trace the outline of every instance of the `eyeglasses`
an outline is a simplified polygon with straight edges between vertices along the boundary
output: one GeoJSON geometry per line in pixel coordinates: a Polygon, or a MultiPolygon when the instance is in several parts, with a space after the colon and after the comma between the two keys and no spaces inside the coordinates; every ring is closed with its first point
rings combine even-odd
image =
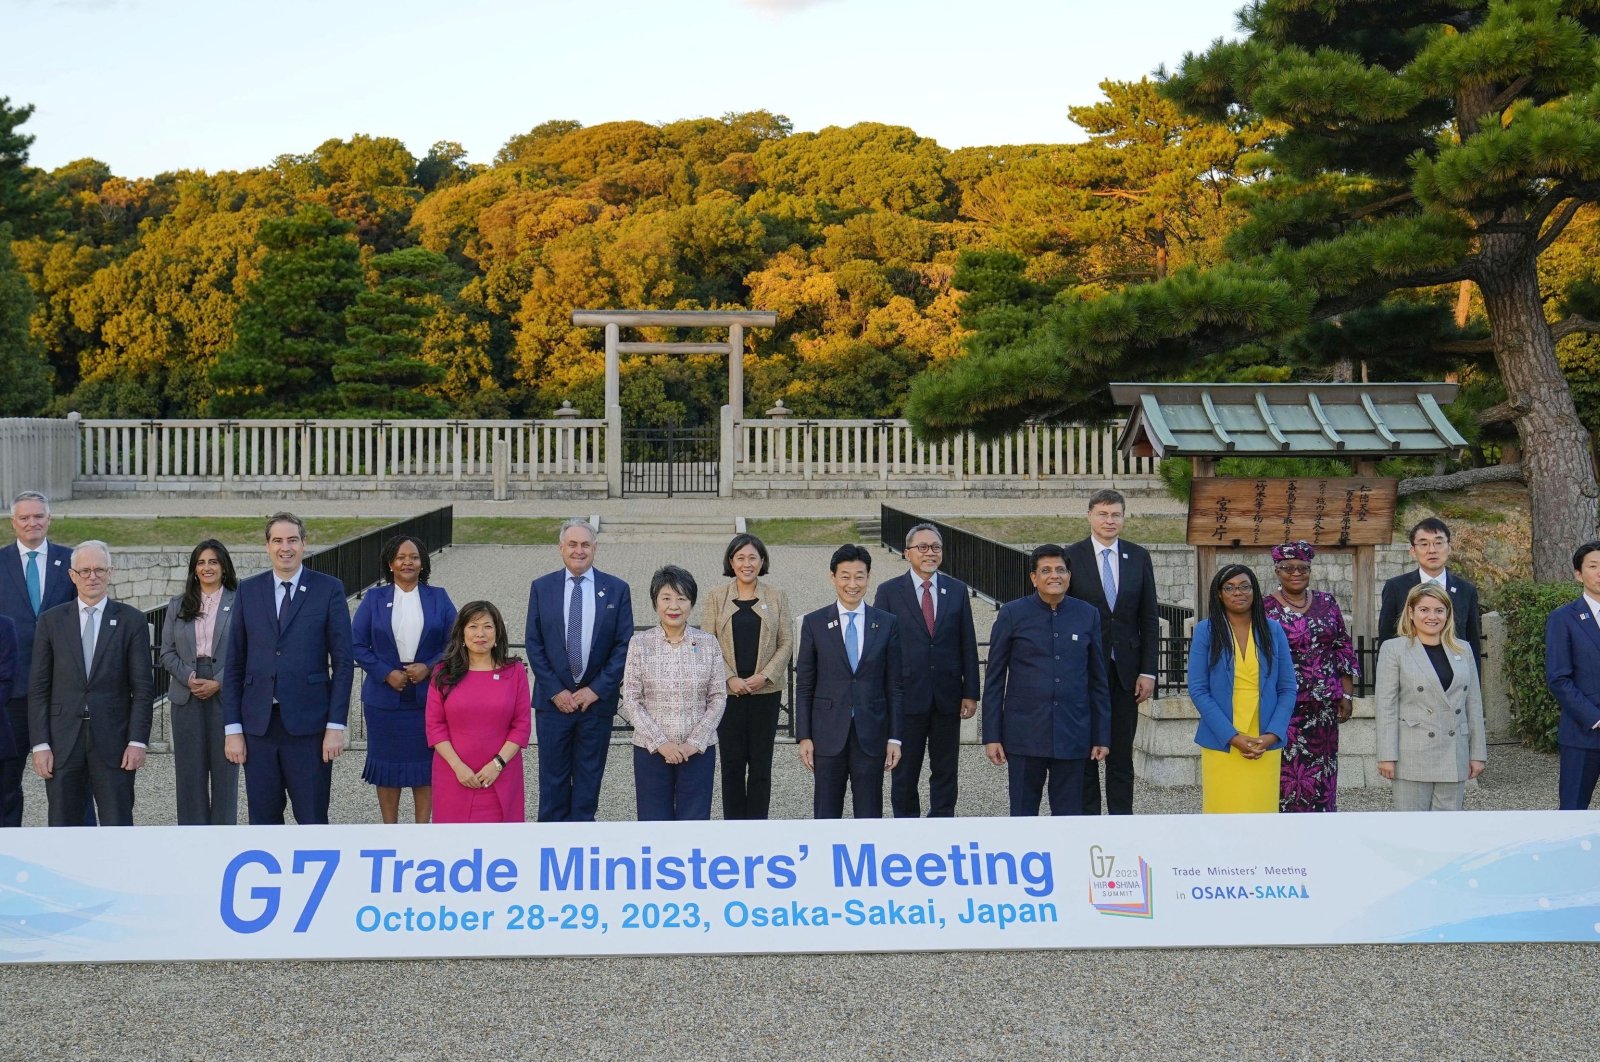
{"type": "Polygon", "coordinates": [[[1235,596],[1253,593],[1253,587],[1248,583],[1239,584],[1231,583],[1222,586],[1220,589],[1221,593],[1235,596]]]}
{"type": "Polygon", "coordinates": [[[90,568],[70,569],[80,576],[84,578],[105,579],[110,573],[111,569],[104,567],[97,567],[95,568],[90,568]]]}
{"type": "Polygon", "coordinates": [[[924,554],[929,554],[942,553],[942,545],[938,544],[916,544],[907,547],[909,550],[924,554]]]}
{"type": "Polygon", "coordinates": [[[1283,564],[1276,567],[1277,571],[1284,574],[1309,574],[1310,570],[1310,565],[1300,564],[1283,564]]]}

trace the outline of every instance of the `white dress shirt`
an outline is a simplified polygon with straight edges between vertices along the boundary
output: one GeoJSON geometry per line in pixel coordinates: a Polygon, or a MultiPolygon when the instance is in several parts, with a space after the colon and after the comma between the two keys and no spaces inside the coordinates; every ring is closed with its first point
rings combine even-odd
{"type": "Polygon", "coordinates": [[[596,586],[593,568],[589,569],[583,575],[574,577],[570,570],[563,568],[564,587],[562,621],[564,635],[567,618],[570,614],[572,593],[578,591],[583,592],[581,646],[581,673],[586,673],[589,665],[590,649],[595,627],[597,601],[596,586]],[[574,587],[573,578],[580,580],[574,587]]]}
{"type": "Polygon", "coordinates": [[[1442,569],[1437,577],[1431,577],[1423,570],[1419,567],[1417,570],[1419,578],[1419,585],[1425,585],[1431,583],[1435,583],[1442,589],[1448,592],[1447,569],[1442,569]]]}
{"type": "MultiPolygon", "coordinates": [[[[35,561],[30,563],[36,563],[42,601],[47,590],[50,564],[49,559],[49,544],[47,538],[36,548],[38,555],[35,561]]],[[[21,543],[20,539],[14,542],[20,555],[25,586],[27,566],[30,564],[29,553],[35,551],[21,543]]]]}
{"type": "Polygon", "coordinates": [[[424,621],[419,584],[410,591],[403,590],[397,584],[394,589],[391,625],[399,658],[402,663],[416,662],[418,645],[423,632],[424,621]]]}

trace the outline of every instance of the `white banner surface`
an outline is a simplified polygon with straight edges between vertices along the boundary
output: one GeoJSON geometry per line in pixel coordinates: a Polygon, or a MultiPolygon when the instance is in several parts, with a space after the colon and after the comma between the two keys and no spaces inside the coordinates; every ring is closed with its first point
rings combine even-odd
{"type": "Polygon", "coordinates": [[[4,830],[0,834],[0,962],[226,960],[1282,945],[1465,941],[1600,941],[1600,812],[1478,812],[1428,814],[735,822],[392,827],[374,826],[4,830]]]}

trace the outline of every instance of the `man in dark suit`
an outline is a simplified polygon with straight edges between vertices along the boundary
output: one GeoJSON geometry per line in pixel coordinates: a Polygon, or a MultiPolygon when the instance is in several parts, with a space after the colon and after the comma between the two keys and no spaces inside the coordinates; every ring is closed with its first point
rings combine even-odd
{"type": "Polygon", "coordinates": [[[222,682],[225,757],[244,768],[249,824],[283,824],[286,807],[292,802],[295,820],[303,825],[328,823],[333,762],[344,750],[353,672],[352,625],[341,581],[303,566],[307,538],[304,522],[292,513],[278,512],[268,519],[265,540],[272,569],[242,581],[237,589],[222,682]]]}
{"type": "Polygon", "coordinates": [[[1451,552],[1450,533],[1446,522],[1431,516],[1417,523],[1410,531],[1410,555],[1418,562],[1418,568],[1387,580],[1382,591],[1378,633],[1379,643],[1397,636],[1399,619],[1410,591],[1426,580],[1435,582],[1449,593],[1454,621],[1454,631],[1457,638],[1470,644],[1475,664],[1482,671],[1482,623],[1476,586],[1455,572],[1447,572],[1446,565],[1451,552]]]}
{"type": "MultiPolygon", "coordinates": [[[[1148,550],[1119,536],[1126,517],[1125,497],[1113,489],[1098,490],[1089,499],[1088,518],[1090,536],[1065,548],[1072,572],[1078,573],[1070,581],[1070,596],[1098,608],[1107,676],[1111,693],[1111,727],[1105,767],[1105,808],[1110,815],[1133,814],[1133,745],[1138,719],[1138,706],[1154,694],[1159,648],[1159,620],[1154,570],[1148,550]]],[[[1100,770],[1096,762],[1086,764],[1083,788],[1084,814],[1099,815],[1101,810],[1100,770]]]]}
{"type": "Polygon", "coordinates": [[[33,646],[28,696],[34,770],[45,781],[50,826],[83,826],[87,802],[92,794],[103,826],[132,826],[135,772],[144,764],[152,722],[152,658],[146,620],[142,612],[108,597],[113,569],[108,546],[94,540],[79,545],[71,556],[70,577],[77,590],[76,599],[50,609],[40,615],[33,646]]]}
{"type": "Polygon", "coordinates": [[[894,615],[900,644],[903,680],[903,742],[900,760],[891,775],[891,805],[895,817],[917,817],[921,814],[918,790],[925,749],[930,761],[929,817],[953,817],[958,793],[958,760],[961,720],[974,716],[980,692],[977,645],[967,585],[938,571],[943,559],[942,539],[935,525],[924,523],[912,527],[906,536],[906,556],[912,571],[881,583],[873,606],[894,615]]]}
{"type": "MultiPolygon", "coordinates": [[[[0,614],[0,705],[4,705],[9,701],[17,676],[19,666],[17,638],[14,623],[8,618],[0,614]]],[[[0,760],[21,756],[23,750],[18,747],[13,736],[11,727],[3,711],[0,711],[0,760]]]]}
{"type": "Polygon", "coordinates": [[[814,818],[842,819],[846,787],[851,791],[854,818],[882,817],[882,776],[900,762],[903,728],[901,647],[894,615],[863,603],[870,579],[871,554],[864,547],[848,543],[835,551],[829,563],[837,601],[803,617],[796,666],[795,724],[800,759],[814,774],[814,818]]]}
{"type": "Polygon", "coordinates": [[[1084,775],[1095,762],[1106,759],[1113,722],[1099,614],[1091,605],[1068,597],[1073,570],[1066,550],[1056,544],[1038,546],[1030,556],[1035,593],[1002,605],[993,628],[984,687],[982,725],[986,756],[997,766],[1007,766],[1011,816],[1036,816],[1047,783],[1052,816],[1084,814],[1084,775]]]}
{"type": "Polygon", "coordinates": [[[1551,612],[1546,626],[1546,674],[1548,686],[1561,708],[1558,727],[1559,761],[1559,809],[1564,810],[1588,810],[1600,773],[1600,541],[1591,541],[1577,548],[1573,558],[1574,574],[1584,590],[1578,599],[1551,612]]]}
{"type": "Polygon", "coordinates": [[[10,520],[16,539],[10,548],[0,549],[0,615],[10,619],[15,628],[18,649],[17,670],[0,724],[9,728],[13,755],[0,755],[0,827],[21,827],[23,815],[22,779],[27,751],[31,747],[28,704],[29,676],[37,619],[44,611],[73,600],[77,593],[69,574],[72,550],[46,541],[51,517],[47,498],[37,491],[22,491],[12,500],[10,520]]]}
{"type": "Polygon", "coordinates": [[[563,568],[533,580],[528,604],[525,641],[534,682],[532,697],[538,753],[539,789],[538,822],[594,821],[633,627],[630,589],[624,581],[594,569],[597,536],[586,520],[567,520],[557,536],[563,568]]]}

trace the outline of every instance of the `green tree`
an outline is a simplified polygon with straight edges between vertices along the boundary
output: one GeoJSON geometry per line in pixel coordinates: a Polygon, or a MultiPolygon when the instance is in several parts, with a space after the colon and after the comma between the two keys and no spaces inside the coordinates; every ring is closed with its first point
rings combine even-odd
{"type": "Polygon", "coordinates": [[[425,300],[439,288],[439,276],[452,268],[446,258],[421,248],[412,248],[374,257],[370,266],[378,281],[373,288],[361,292],[347,314],[349,343],[337,355],[332,371],[346,416],[431,418],[449,413],[446,403],[424,389],[438,382],[445,373],[422,357],[425,326],[436,309],[425,300]]]}
{"type": "Polygon", "coordinates": [[[13,107],[9,97],[0,96],[0,225],[10,225],[14,235],[24,235],[33,223],[38,209],[28,186],[27,157],[35,137],[20,132],[19,128],[35,112],[33,104],[13,107]]]}
{"type": "Polygon", "coordinates": [[[9,225],[0,222],[0,379],[5,382],[0,388],[0,416],[34,416],[42,413],[51,396],[51,375],[41,345],[30,333],[29,324],[34,302],[31,290],[11,251],[11,233],[9,225]]]}
{"type": "Polygon", "coordinates": [[[313,415],[330,413],[339,407],[331,369],[347,343],[346,314],[364,288],[358,245],[352,237],[354,227],[320,206],[303,207],[287,218],[269,220],[260,225],[259,242],[265,249],[258,278],[248,287],[234,322],[235,340],[210,374],[216,389],[211,412],[231,416],[313,415]]]}
{"type": "Polygon", "coordinates": [[[1178,270],[1165,280],[1093,300],[1058,303],[1021,344],[918,381],[908,412],[923,431],[939,433],[972,426],[995,431],[1027,415],[1074,416],[1106,413],[1109,379],[1170,377],[1196,357],[1252,338],[1288,338],[1307,326],[1381,303],[1393,292],[1470,281],[1477,288],[1492,337],[1488,342],[1508,395],[1504,410],[1523,439],[1523,471],[1531,489],[1535,575],[1542,579],[1564,578],[1571,544],[1594,536],[1599,495],[1589,435],[1578,417],[1554,347],[1559,336],[1600,327],[1581,312],[1551,323],[1541,300],[1536,263],[1584,204],[1600,193],[1600,11],[1578,0],[1404,0],[1383,4],[1259,0],[1240,14],[1246,37],[1186,58],[1165,89],[1184,108],[1214,121],[1263,120],[1280,124],[1265,160],[1269,177],[1243,193],[1250,217],[1228,240],[1229,262],[1211,270],[1178,270]]]}

